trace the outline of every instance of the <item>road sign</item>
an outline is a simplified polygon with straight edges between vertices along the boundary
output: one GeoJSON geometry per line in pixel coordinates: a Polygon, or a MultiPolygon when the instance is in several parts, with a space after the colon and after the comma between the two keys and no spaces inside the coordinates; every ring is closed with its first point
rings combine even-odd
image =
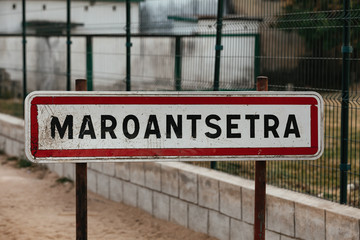
{"type": "Polygon", "coordinates": [[[144,92],[33,92],[26,98],[25,113],[25,124],[26,136],[25,151],[28,158],[35,162],[72,162],[123,161],[156,161],[223,160],[310,160],[319,158],[323,151],[323,101],[320,95],[314,92],[144,92]]]}

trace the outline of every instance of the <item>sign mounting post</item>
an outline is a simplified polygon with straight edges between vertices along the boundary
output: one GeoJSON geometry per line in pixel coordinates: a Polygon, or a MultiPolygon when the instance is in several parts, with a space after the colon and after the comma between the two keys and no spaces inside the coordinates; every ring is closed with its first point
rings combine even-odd
{"type": "MultiPolygon", "coordinates": [[[[265,240],[265,222],[266,200],[266,161],[255,161],[255,198],[254,221],[254,240],[265,240]]],[[[260,76],[257,79],[257,91],[268,91],[268,78],[260,76]]]]}
{"type": "MultiPolygon", "coordinates": [[[[87,240],[87,220],[88,222],[87,215],[87,162],[83,163],[76,163],[76,240],[87,240]]],[[[76,91],[87,91],[87,81],[84,79],[76,79],[76,91]]]]}

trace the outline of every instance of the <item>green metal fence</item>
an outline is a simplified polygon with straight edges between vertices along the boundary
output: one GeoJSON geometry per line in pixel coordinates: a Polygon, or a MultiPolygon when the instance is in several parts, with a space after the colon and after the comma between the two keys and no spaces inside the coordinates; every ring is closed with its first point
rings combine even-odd
{"type": "MultiPolygon", "coordinates": [[[[325,104],[324,123],[324,155],[316,161],[268,161],[267,182],[273,185],[360,208],[360,122],[358,118],[360,111],[360,74],[359,39],[360,1],[338,0],[179,0],[146,0],[142,1],[103,1],[81,7],[85,13],[100,6],[104,14],[115,13],[125,16],[121,21],[111,21],[101,24],[102,32],[96,32],[101,28],[94,24],[71,23],[65,20],[66,12],[79,11],[80,6],[50,8],[46,11],[63,11],[66,29],[63,24],[51,25],[51,33],[48,25],[38,26],[39,31],[29,32],[30,22],[29,17],[23,27],[29,31],[10,33],[0,27],[0,67],[9,73],[11,79],[24,80],[22,85],[26,91],[38,89],[70,89],[73,83],[66,80],[69,75],[71,79],[88,78],[89,90],[231,90],[243,91],[253,90],[256,77],[261,74],[269,77],[269,90],[284,91],[317,91],[323,96],[325,104]],[[81,32],[76,26],[87,30],[81,32]],[[50,60],[41,62],[41,58],[50,60]],[[50,82],[52,86],[45,87],[50,82]],[[138,14],[138,19],[133,19],[138,14]]],[[[223,171],[250,179],[254,179],[254,162],[203,162],[195,164],[223,171]]],[[[23,13],[6,10],[0,13],[0,19],[23,13]]],[[[26,16],[35,13],[28,3],[26,16]]]]}

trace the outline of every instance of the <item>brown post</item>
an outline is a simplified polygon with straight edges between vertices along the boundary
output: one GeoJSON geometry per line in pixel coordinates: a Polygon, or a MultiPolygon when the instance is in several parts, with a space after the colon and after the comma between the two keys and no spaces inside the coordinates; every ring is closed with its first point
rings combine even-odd
{"type": "MultiPolygon", "coordinates": [[[[266,161],[256,161],[255,166],[255,196],[254,231],[254,240],[265,240],[265,218],[266,196],[266,161]]],[[[268,78],[260,75],[257,79],[257,91],[268,91],[268,78]]]]}
{"type": "MultiPolygon", "coordinates": [[[[87,240],[87,163],[76,163],[76,240],[87,240]]],[[[87,91],[87,81],[84,79],[76,79],[76,91],[87,91]]]]}

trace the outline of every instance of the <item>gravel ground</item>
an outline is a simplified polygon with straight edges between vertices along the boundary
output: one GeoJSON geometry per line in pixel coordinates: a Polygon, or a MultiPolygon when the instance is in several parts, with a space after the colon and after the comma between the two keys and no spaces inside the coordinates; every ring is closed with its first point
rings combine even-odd
{"type": "MultiPolygon", "coordinates": [[[[70,182],[61,183],[57,182],[58,177],[46,169],[38,166],[19,168],[16,160],[11,160],[4,155],[0,155],[0,239],[13,240],[70,239],[75,239],[75,191],[74,184],[70,182]]],[[[208,236],[195,232],[172,223],[156,219],[147,213],[136,208],[111,201],[88,191],[88,239],[150,239],[163,240],[167,239],[184,240],[188,239],[195,240],[214,240],[208,236]]]]}

